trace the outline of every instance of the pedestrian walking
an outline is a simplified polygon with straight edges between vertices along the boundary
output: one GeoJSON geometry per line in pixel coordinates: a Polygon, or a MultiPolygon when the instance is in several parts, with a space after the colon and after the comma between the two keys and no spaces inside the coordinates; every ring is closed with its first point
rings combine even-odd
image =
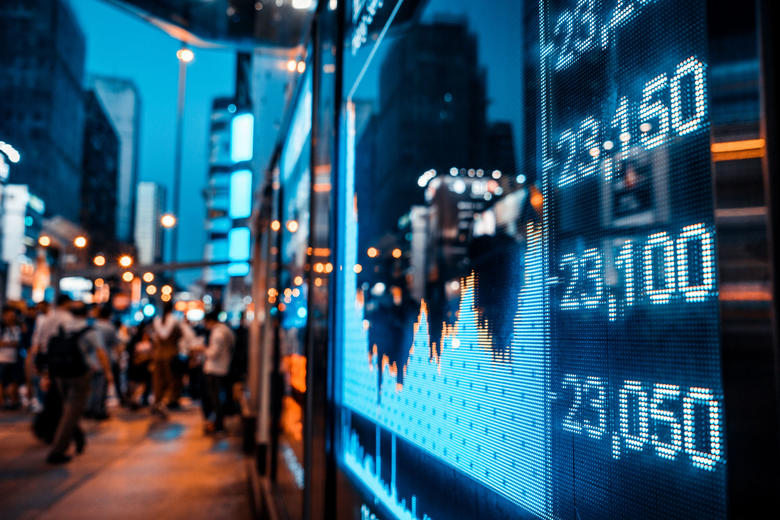
{"type": "MultiPolygon", "coordinates": [[[[57,297],[54,307],[38,306],[43,313],[37,317],[32,337],[31,347],[26,359],[26,370],[28,390],[28,395],[36,397],[36,391],[41,390],[37,395],[43,405],[42,409],[35,417],[33,424],[33,431],[37,437],[48,443],[52,443],[62,412],[62,401],[59,391],[49,375],[48,366],[48,345],[52,337],[56,335],[61,327],[73,320],[69,307],[74,303],[67,294],[62,294],[57,297]]],[[[81,438],[81,430],[76,430],[77,438],[81,438]]]]}
{"type": "Polygon", "coordinates": [[[20,405],[18,387],[21,377],[19,370],[19,352],[22,332],[18,322],[18,317],[16,309],[7,305],[2,308],[2,318],[0,322],[0,406],[9,409],[17,409],[20,405]]]}
{"type": "Polygon", "coordinates": [[[215,310],[208,313],[205,319],[205,325],[209,332],[209,338],[207,347],[195,346],[190,349],[194,351],[202,350],[205,357],[203,368],[205,380],[205,391],[202,402],[202,407],[206,423],[204,430],[207,434],[224,431],[225,400],[222,396],[225,389],[235,342],[234,332],[226,325],[218,320],[219,312],[215,310]]]}
{"type": "Polygon", "coordinates": [[[151,412],[164,418],[168,415],[168,407],[178,396],[177,382],[173,365],[179,354],[181,348],[186,350],[186,345],[195,339],[191,328],[177,318],[174,313],[174,307],[172,302],[163,303],[162,316],[154,319],[153,326],[152,374],[153,390],[155,401],[151,412]]]}
{"type": "Polygon", "coordinates": [[[56,335],[50,339],[47,349],[49,371],[62,399],[62,415],[59,421],[47,462],[51,464],[62,464],[70,461],[71,457],[65,453],[72,441],[76,442],[76,453],[81,453],[85,446],[85,438],[79,426],[79,420],[87,403],[93,373],[102,370],[111,385],[113,376],[110,369],[110,364],[100,334],[87,323],[87,310],[84,304],[73,304],[71,308],[72,318],[60,326],[56,335]]]}
{"type": "MultiPolygon", "coordinates": [[[[93,326],[95,330],[100,336],[111,366],[111,373],[117,395],[121,398],[121,391],[117,388],[118,384],[119,352],[122,345],[116,329],[111,321],[112,310],[109,305],[104,305],[97,308],[93,315],[95,319],[93,326]]],[[[109,379],[101,367],[97,367],[92,374],[91,390],[85,416],[99,420],[104,420],[108,418],[106,402],[109,379]]]]}

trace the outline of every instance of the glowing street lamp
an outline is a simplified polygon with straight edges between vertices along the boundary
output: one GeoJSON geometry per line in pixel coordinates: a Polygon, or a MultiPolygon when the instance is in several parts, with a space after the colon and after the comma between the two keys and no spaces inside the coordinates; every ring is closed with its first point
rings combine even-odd
{"type": "Polygon", "coordinates": [[[173,228],[177,224],[177,220],[174,215],[170,213],[166,213],[161,217],[160,222],[164,228],[169,229],[173,228]]]}
{"type": "Polygon", "coordinates": [[[184,63],[191,63],[194,59],[194,52],[190,49],[186,47],[183,47],[176,51],[176,55],[179,60],[184,63]]]}
{"type": "Polygon", "coordinates": [[[151,283],[154,279],[155,278],[153,273],[151,272],[147,272],[143,274],[143,281],[147,283],[151,283]]]}
{"type": "Polygon", "coordinates": [[[131,256],[127,255],[123,255],[119,258],[118,262],[121,267],[126,268],[130,267],[133,263],[133,259],[131,256]]]}
{"type": "Polygon", "coordinates": [[[48,247],[50,246],[52,242],[50,237],[46,235],[41,235],[38,240],[39,245],[43,247],[48,247]]]}
{"type": "Polygon", "coordinates": [[[127,271],[123,273],[122,277],[123,281],[128,282],[128,283],[133,281],[134,277],[133,273],[129,271],[127,271]]]}
{"type": "Polygon", "coordinates": [[[74,246],[80,249],[86,248],[87,244],[87,238],[83,236],[80,235],[75,238],[73,242],[74,246]]]}
{"type": "Polygon", "coordinates": [[[106,257],[103,255],[98,255],[94,257],[93,262],[95,266],[100,267],[104,266],[106,263],[106,257]]]}

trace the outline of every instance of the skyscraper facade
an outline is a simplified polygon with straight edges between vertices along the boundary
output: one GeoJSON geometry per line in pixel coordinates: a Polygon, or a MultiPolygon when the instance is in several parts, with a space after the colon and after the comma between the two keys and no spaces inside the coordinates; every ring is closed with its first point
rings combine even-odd
{"type": "Polygon", "coordinates": [[[86,115],[84,129],[83,167],[82,171],[80,221],[89,234],[91,244],[96,250],[105,251],[112,249],[116,241],[116,209],[118,202],[117,191],[119,152],[120,142],[112,124],[94,91],[85,92],[86,115]]]}
{"type": "Polygon", "coordinates": [[[61,0],[4,0],[0,6],[0,85],[0,139],[12,143],[21,154],[23,160],[12,169],[10,182],[27,185],[45,201],[48,215],[61,215],[73,221],[78,221],[80,196],[80,172],[82,161],[82,126],[84,118],[82,95],[82,82],[85,54],[84,37],[67,3],[61,0]]]}
{"type": "Polygon", "coordinates": [[[91,76],[88,83],[95,92],[113,125],[119,139],[119,157],[116,196],[117,204],[115,209],[116,235],[119,241],[128,242],[133,239],[133,219],[135,212],[135,193],[138,176],[138,156],[140,124],[141,101],[136,85],[131,81],[120,78],[101,76],[91,76]]]}
{"type": "MultiPolygon", "coordinates": [[[[223,261],[228,259],[228,236],[233,224],[229,215],[230,203],[230,184],[232,168],[231,153],[231,119],[238,110],[233,97],[221,97],[214,99],[212,105],[209,141],[209,158],[208,183],[204,192],[207,213],[206,222],[207,238],[203,257],[207,261],[223,261]]],[[[207,285],[224,286],[228,280],[227,265],[207,268],[204,273],[204,280],[207,285]]]]}
{"type": "Polygon", "coordinates": [[[140,182],[137,186],[136,197],[137,201],[134,236],[138,254],[137,260],[141,264],[150,264],[161,261],[163,257],[163,230],[160,223],[160,219],[163,213],[165,205],[165,189],[159,184],[151,182],[140,182]]]}

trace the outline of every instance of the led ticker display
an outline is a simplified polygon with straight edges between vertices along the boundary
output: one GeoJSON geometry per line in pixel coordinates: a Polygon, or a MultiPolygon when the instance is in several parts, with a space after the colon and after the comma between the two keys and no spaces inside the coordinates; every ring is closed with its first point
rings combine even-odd
{"type": "Polygon", "coordinates": [[[553,478],[550,516],[593,518],[641,517],[664,518],[716,518],[725,516],[726,453],[718,328],[716,252],[710,170],[705,15],[704,1],[552,1],[540,0],[542,190],[545,201],[543,215],[549,291],[550,393],[550,468],[553,478]]]}
{"type": "MultiPolygon", "coordinates": [[[[374,124],[381,136],[391,136],[390,125],[362,114],[366,106],[349,99],[346,108],[344,182],[342,186],[339,306],[340,326],[338,380],[340,465],[367,499],[358,509],[363,518],[382,516],[409,519],[522,517],[550,519],[650,518],[724,518],[726,513],[726,437],[720,362],[717,251],[711,186],[706,16],[704,0],[539,0],[533,21],[538,24],[537,98],[523,100],[533,107],[537,171],[505,181],[494,167],[496,189],[478,201],[470,190],[445,187],[480,182],[476,171],[442,167],[419,169],[410,180],[426,190],[426,200],[414,199],[395,230],[364,243],[361,226],[382,226],[358,213],[362,198],[377,196],[361,187],[373,164],[366,143],[374,124]],[[470,209],[481,220],[488,205],[495,223],[483,234],[473,233],[463,215],[470,209]],[[436,231],[432,221],[450,216],[455,231],[436,231]],[[394,264],[385,253],[397,245],[392,240],[404,242],[394,264]],[[427,277],[419,289],[413,284],[422,271],[427,277]],[[456,180],[444,183],[438,176],[452,175],[456,180]],[[493,237],[501,227],[506,241],[493,237]]],[[[464,95],[445,93],[443,104],[464,95]]],[[[443,110],[435,114],[444,122],[450,113],[443,110]]]]}

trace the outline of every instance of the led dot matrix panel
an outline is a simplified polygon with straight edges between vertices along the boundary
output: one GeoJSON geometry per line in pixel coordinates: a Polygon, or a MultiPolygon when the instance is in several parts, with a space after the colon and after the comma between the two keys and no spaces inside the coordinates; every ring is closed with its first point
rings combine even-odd
{"type": "Polygon", "coordinates": [[[347,103],[343,231],[343,275],[338,300],[343,332],[339,368],[339,461],[368,499],[359,512],[364,519],[383,516],[407,519],[456,518],[460,491],[478,489],[472,502],[482,518],[600,519],[605,518],[713,519],[726,517],[726,445],[720,365],[717,260],[710,173],[708,74],[704,0],[538,0],[539,97],[524,104],[536,104],[539,212],[523,221],[521,245],[504,258],[513,272],[503,345],[485,317],[477,294],[490,294],[477,272],[464,275],[456,282],[456,304],[439,328],[431,304],[422,299],[403,329],[401,343],[380,349],[372,342],[366,304],[371,289],[361,282],[359,227],[355,204],[356,104],[347,103]]]}

